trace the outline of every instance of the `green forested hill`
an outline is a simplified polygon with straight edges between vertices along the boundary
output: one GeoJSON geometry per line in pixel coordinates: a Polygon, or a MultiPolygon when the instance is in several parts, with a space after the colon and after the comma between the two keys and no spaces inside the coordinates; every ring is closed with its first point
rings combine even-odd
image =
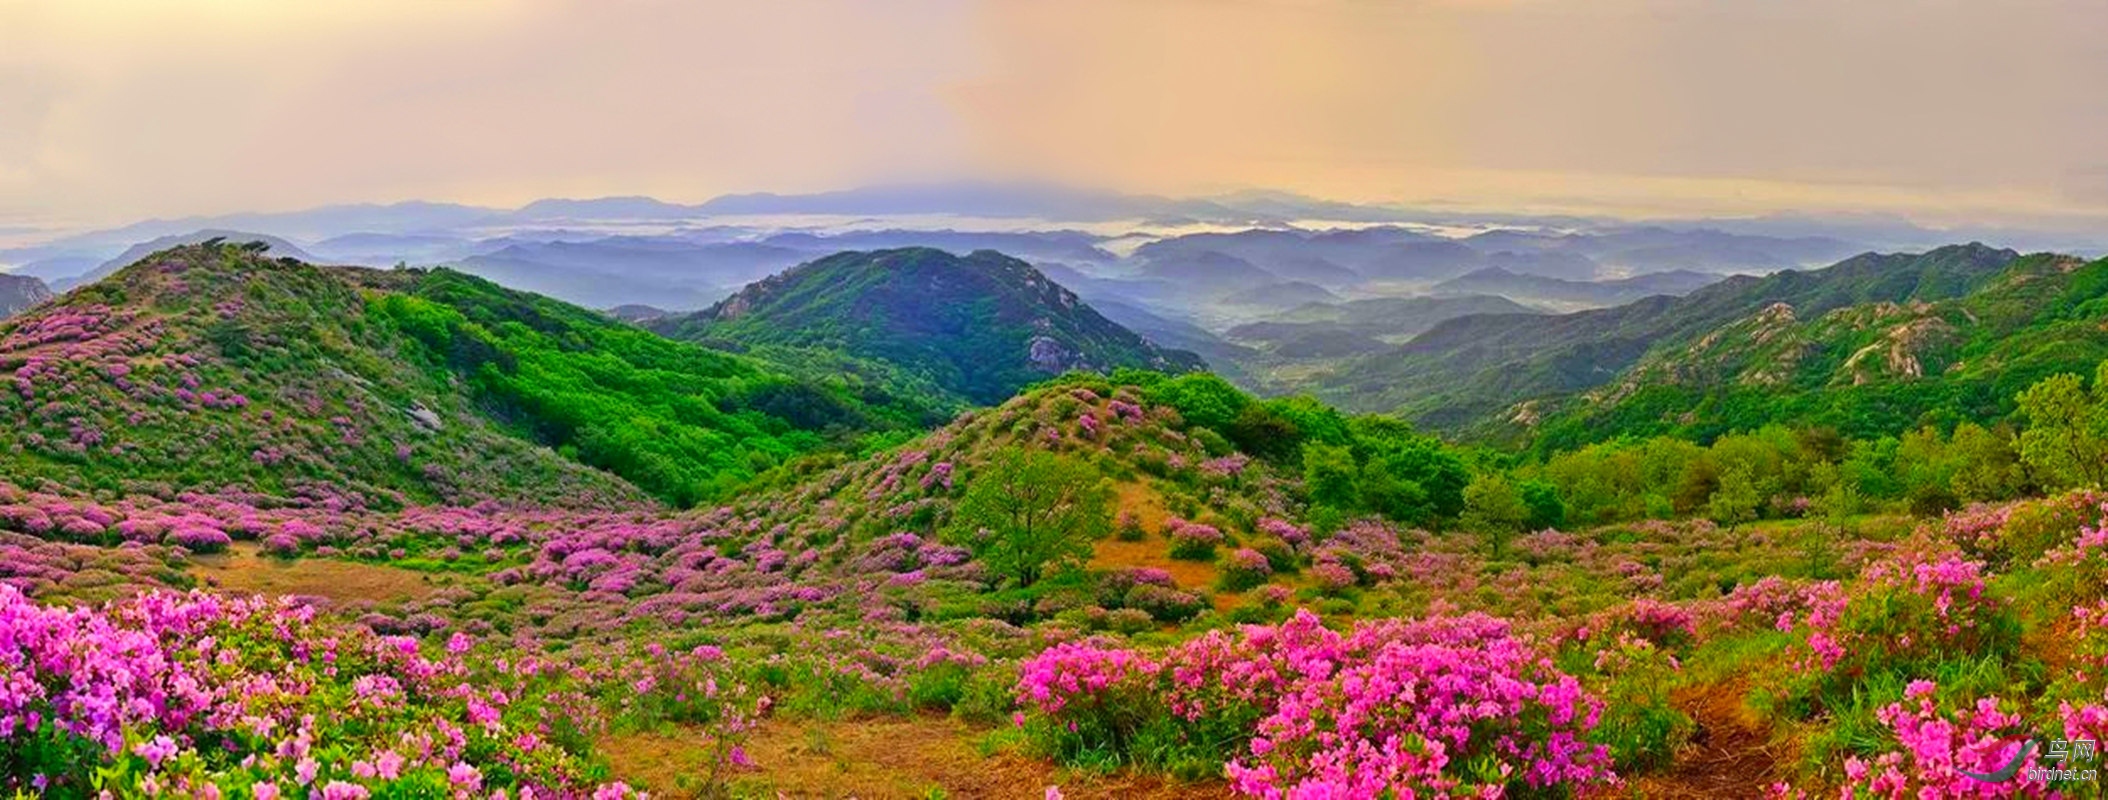
{"type": "Polygon", "coordinates": [[[760,348],[794,348],[885,361],[977,404],[998,403],[1026,385],[1071,370],[1105,371],[1119,366],[1180,371],[1203,366],[1192,353],[1163,350],[1107,319],[1025,262],[987,250],[962,257],[928,247],[835,254],[755,283],[706,312],[654,322],[653,328],[676,338],[760,348]]]}
{"type": "MultiPolygon", "coordinates": [[[[1864,254],[1822,270],[1782,272],[1763,277],[1735,277],[1680,298],[1657,297],[1618,307],[1551,316],[1481,315],[1447,321],[1395,350],[1361,359],[1320,378],[1319,395],[1342,406],[1360,410],[1393,410],[1435,430],[1488,439],[1514,441],[1530,436],[1547,417],[1568,411],[1583,393],[1627,383],[1637,365],[1668,362],[1700,345],[1741,342],[1756,332],[1731,330],[1790,308],[1794,320],[1817,320],[1841,309],[1874,309],[1886,304],[1913,307],[1996,293],[2019,253],[1971,244],[1945,247],[1920,254],[1864,254]]],[[[1613,436],[1647,429],[1624,419],[1597,418],[1589,430],[1560,435],[1560,441],[1613,436]]],[[[2010,334],[2027,325],[2026,320],[2007,320],[2000,329],[2010,334]]],[[[1657,407],[1653,410],[1674,416],[1671,408],[1657,407]]]]}
{"type": "Polygon", "coordinates": [[[0,419],[17,432],[0,451],[0,472],[80,490],[156,492],[229,487],[281,496],[330,492],[351,503],[468,502],[484,499],[590,505],[658,499],[683,505],[714,497],[754,474],[802,453],[851,444],[864,432],[917,426],[940,413],[929,398],[898,396],[876,386],[799,378],[794,369],[665,339],[573,306],[448,271],[325,268],[264,256],[259,248],[215,242],[157,252],[110,277],[0,326],[0,366],[13,380],[0,397],[0,419]]]}
{"type": "Polygon", "coordinates": [[[1859,303],[1822,312],[1804,312],[1783,301],[1721,326],[1694,340],[1657,348],[1610,385],[1543,404],[1536,447],[1551,451],[1615,436],[1670,434],[1702,440],[1775,422],[1833,428],[1853,438],[1891,434],[1929,423],[1943,427],[1961,420],[1990,421],[2011,414],[2017,392],[2060,371],[2086,375],[2108,355],[2108,260],[2091,262],[2055,255],[2035,255],[2015,260],[1994,274],[1965,281],[1966,290],[1937,292],[1906,300],[1859,303]]]}

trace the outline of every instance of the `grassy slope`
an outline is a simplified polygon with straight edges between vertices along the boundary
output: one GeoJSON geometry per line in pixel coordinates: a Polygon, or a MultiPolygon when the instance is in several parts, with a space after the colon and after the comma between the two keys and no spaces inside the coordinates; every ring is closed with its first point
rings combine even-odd
{"type": "Polygon", "coordinates": [[[154,493],[233,486],[279,496],[333,494],[372,505],[492,499],[590,506],[637,503],[649,494],[673,503],[691,503],[800,453],[847,444],[861,431],[905,427],[933,413],[907,400],[802,380],[764,362],[664,340],[581,309],[453,273],[323,268],[272,259],[233,244],[167,250],[0,328],[0,366],[15,377],[13,389],[0,397],[0,417],[19,432],[0,453],[0,467],[22,481],[47,480],[74,490],[154,493]]]}

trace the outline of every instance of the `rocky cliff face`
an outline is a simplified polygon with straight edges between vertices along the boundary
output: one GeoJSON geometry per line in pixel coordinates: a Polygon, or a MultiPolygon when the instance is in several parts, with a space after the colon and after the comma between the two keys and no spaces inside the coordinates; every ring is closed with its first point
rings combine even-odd
{"type": "Polygon", "coordinates": [[[0,274],[0,319],[11,317],[45,301],[52,299],[54,295],[42,281],[34,277],[0,274]]]}

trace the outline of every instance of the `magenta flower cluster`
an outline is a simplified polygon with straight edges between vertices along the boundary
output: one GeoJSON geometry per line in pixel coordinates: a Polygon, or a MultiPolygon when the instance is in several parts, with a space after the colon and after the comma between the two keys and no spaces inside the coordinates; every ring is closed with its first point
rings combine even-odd
{"type": "Polygon", "coordinates": [[[1154,657],[1128,649],[1081,643],[1060,644],[1023,663],[1017,693],[1021,704],[1051,729],[1079,734],[1140,723],[1133,716],[1155,714],[1175,723],[1213,729],[1236,720],[1253,720],[1224,765],[1234,790],[1255,797],[1491,796],[1513,786],[1548,790],[1614,781],[1607,750],[1583,739],[1599,718],[1602,704],[1499,620],[1479,615],[1362,622],[1345,635],[1328,629],[1306,610],[1278,626],[1246,626],[1234,634],[1215,631],[1154,657]],[[1124,703],[1125,715],[1108,715],[1103,704],[1124,703]]]}
{"type": "Polygon", "coordinates": [[[586,765],[548,740],[567,712],[523,699],[568,680],[564,672],[538,660],[490,656],[474,666],[463,657],[474,644],[462,639],[442,652],[426,652],[415,640],[383,637],[320,620],[312,607],[262,599],[231,599],[205,594],[148,593],[102,610],[38,606],[12,588],[0,585],[0,749],[30,756],[0,782],[13,791],[79,791],[99,780],[182,796],[276,796],[282,793],[358,798],[387,786],[445,786],[480,796],[502,788],[521,798],[577,796],[589,791],[586,765]],[[85,749],[97,758],[36,760],[36,753],[59,754],[85,749]],[[509,775],[504,785],[485,784],[488,775],[509,775]]]}

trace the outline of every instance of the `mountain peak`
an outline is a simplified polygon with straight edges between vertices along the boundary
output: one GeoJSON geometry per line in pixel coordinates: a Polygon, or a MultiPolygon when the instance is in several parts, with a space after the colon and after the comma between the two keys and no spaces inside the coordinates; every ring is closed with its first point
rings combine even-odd
{"type": "Polygon", "coordinates": [[[1200,360],[1188,352],[1163,350],[1098,314],[1070,291],[1023,261],[986,249],[962,256],[923,246],[872,251],[848,251],[808,262],[750,285],[705,312],[653,322],[652,327],[680,338],[843,352],[895,364],[961,396],[984,404],[999,401],[1023,386],[1067,370],[1101,371],[1122,366],[1177,370],[1199,368],[1200,360]]]}

